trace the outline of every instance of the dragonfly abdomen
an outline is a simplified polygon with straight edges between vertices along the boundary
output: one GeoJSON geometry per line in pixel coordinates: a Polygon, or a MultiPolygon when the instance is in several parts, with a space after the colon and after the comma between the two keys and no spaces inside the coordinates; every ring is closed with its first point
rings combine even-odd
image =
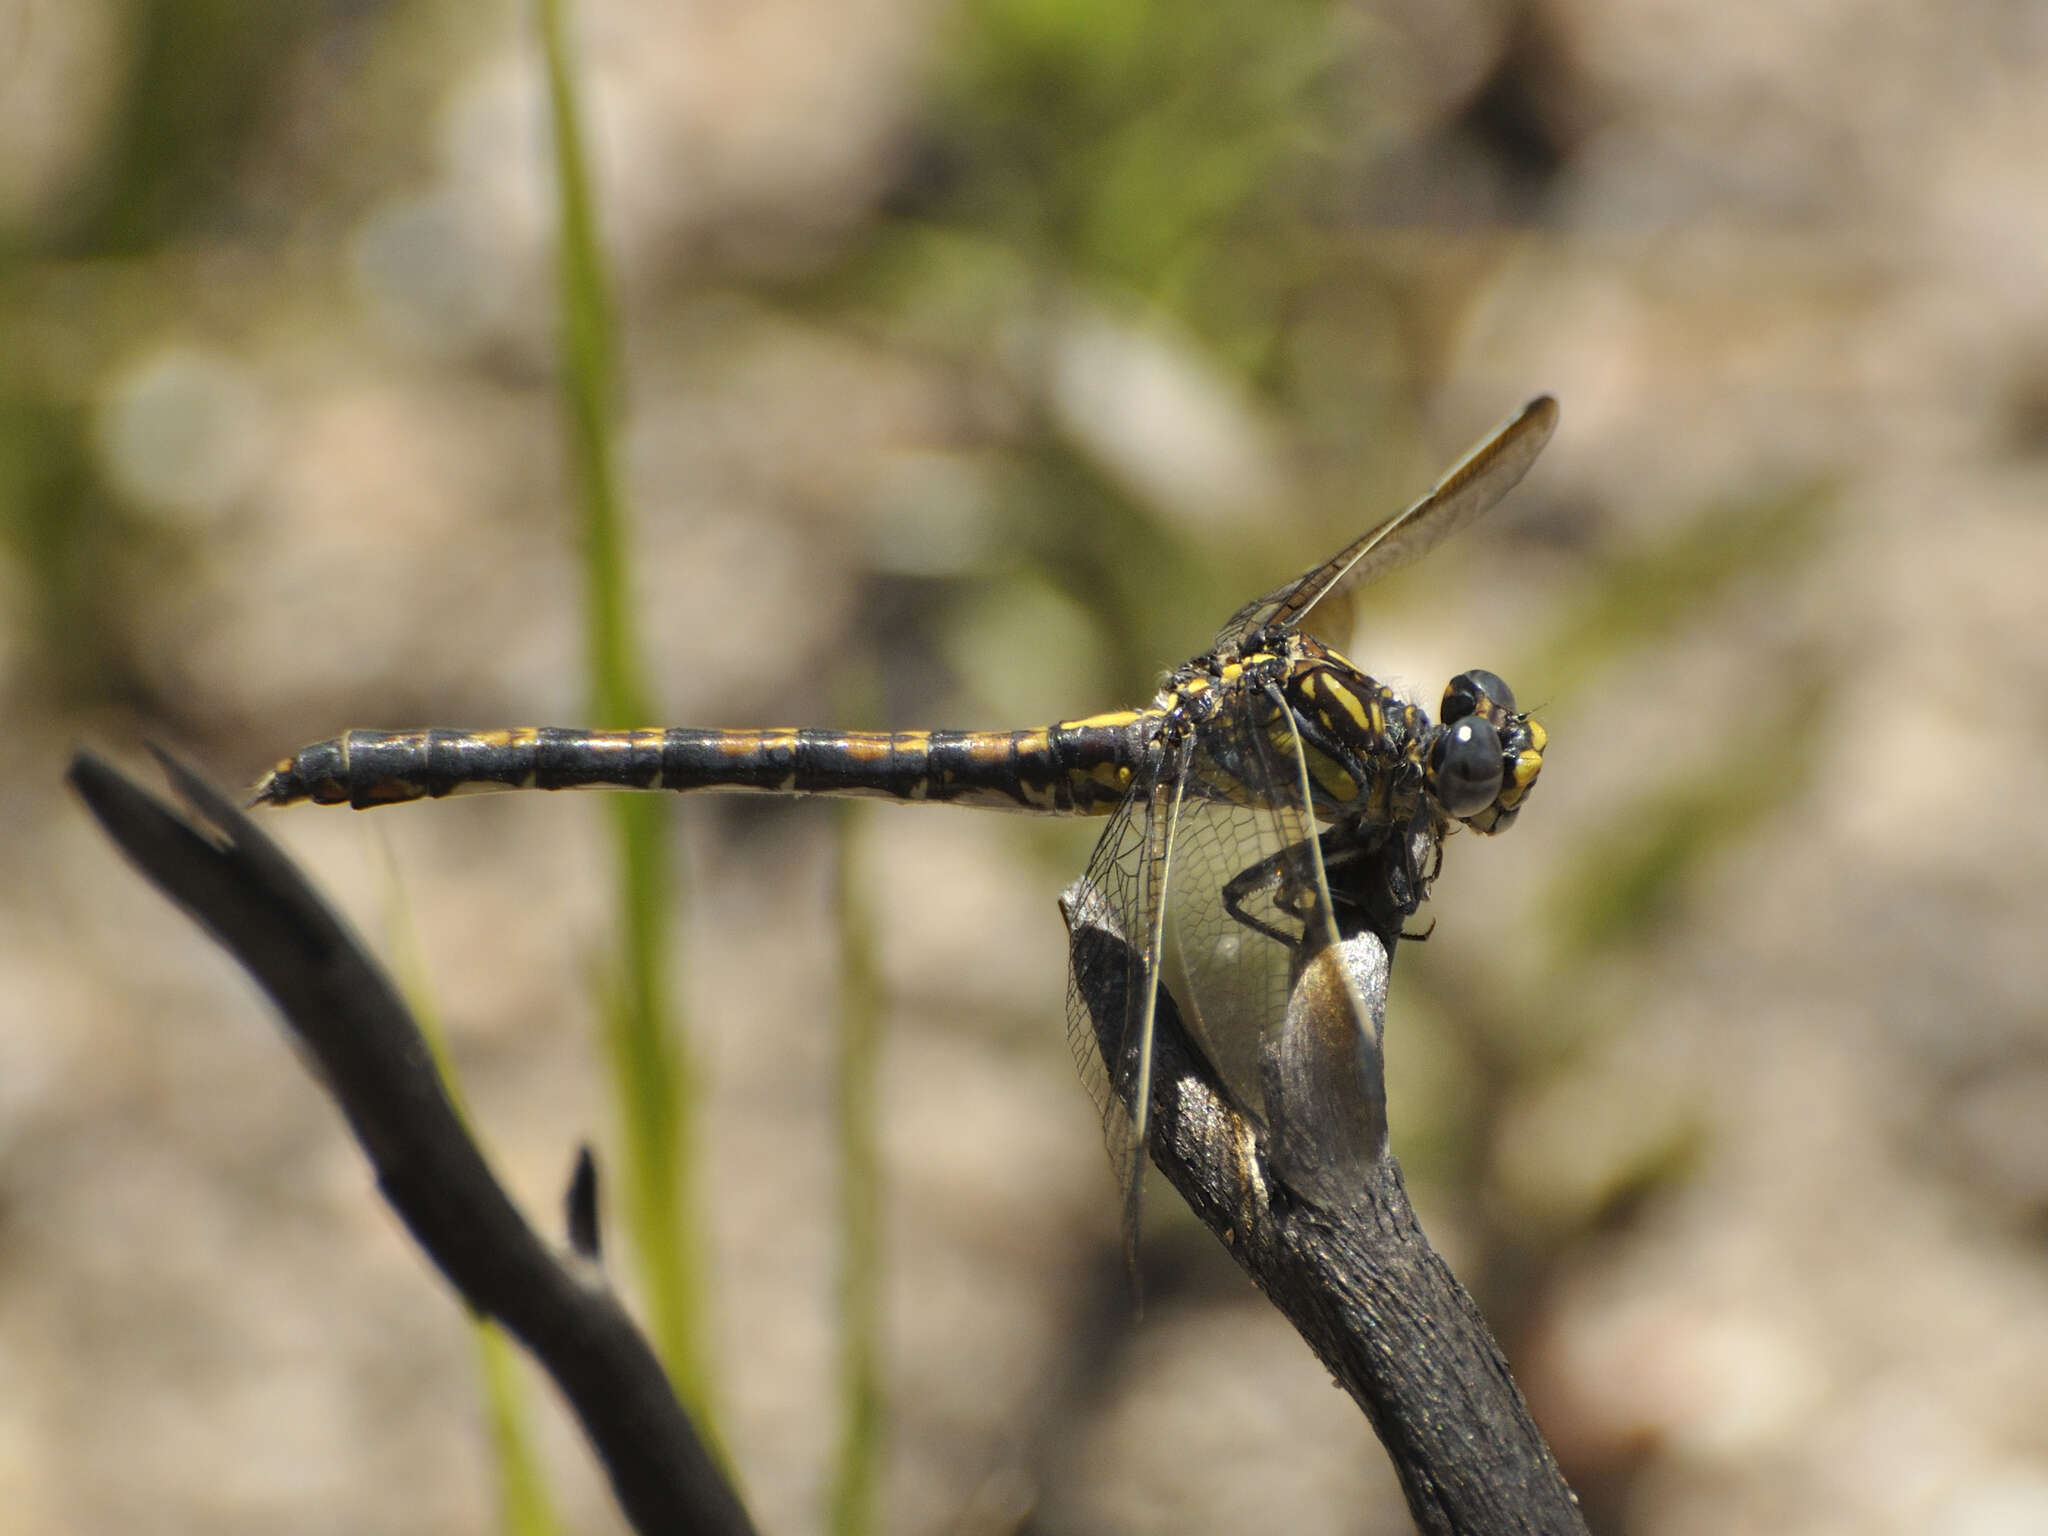
{"type": "Polygon", "coordinates": [[[309,747],[280,763],[254,788],[253,802],[346,804],[361,808],[453,794],[504,789],[626,788],[647,790],[853,795],[1054,813],[1105,814],[1119,804],[1148,748],[1157,711],[1136,711],[1022,731],[861,732],[802,729],[732,730],[677,728],[618,731],[526,727],[474,732],[440,729],[405,732],[355,731],[309,747]]]}

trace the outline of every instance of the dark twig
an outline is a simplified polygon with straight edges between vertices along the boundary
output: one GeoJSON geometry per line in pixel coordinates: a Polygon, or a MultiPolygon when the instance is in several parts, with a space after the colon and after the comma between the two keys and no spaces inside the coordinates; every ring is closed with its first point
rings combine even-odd
{"type": "Polygon", "coordinates": [[[593,1264],[601,1263],[602,1251],[599,1215],[598,1179],[595,1157],[589,1145],[579,1147],[570,1182],[564,1196],[565,1231],[572,1251],[593,1264]]]}
{"type": "MultiPolygon", "coordinates": [[[[1149,1144],[1152,1159],[1367,1413],[1398,1472],[1413,1519],[1428,1536],[1493,1536],[1503,1532],[1585,1536],[1584,1519],[1475,1304],[1429,1245],[1407,1200],[1398,1165],[1386,1146],[1380,1039],[1389,956],[1400,932],[1400,903],[1379,900],[1358,931],[1308,967],[1289,1007],[1281,1048],[1267,1072],[1268,1116],[1277,1121],[1287,1094],[1339,1094],[1342,1113],[1318,1104],[1315,1142],[1262,1133],[1230,1104],[1184,1033],[1171,997],[1162,990],[1156,1016],[1149,1144]],[[1317,990],[1340,984],[1340,964],[1370,1011],[1369,1030],[1360,1031],[1350,1008],[1332,1006],[1317,990]]],[[[1102,1043],[1121,1039],[1129,951],[1103,900],[1083,881],[1071,886],[1061,902],[1071,930],[1074,973],[1102,1043]]]]}
{"type": "Polygon", "coordinates": [[[444,1093],[426,1044],[390,981],[287,859],[229,799],[192,769],[161,750],[155,753],[194,814],[189,820],[90,752],[75,755],[68,777],[103,827],[149,880],[198,921],[254,976],[276,1003],[375,1167],[380,1188],[424,1249],[473,1310],[501,1323],[524,1343],[555,1379],[586,1430],[636,1531],[747,1533],[753,1523],[678,1403],[654,1353],[602,1283],[561,1263],[522,1218],[493,1175],[444,1093]]]}

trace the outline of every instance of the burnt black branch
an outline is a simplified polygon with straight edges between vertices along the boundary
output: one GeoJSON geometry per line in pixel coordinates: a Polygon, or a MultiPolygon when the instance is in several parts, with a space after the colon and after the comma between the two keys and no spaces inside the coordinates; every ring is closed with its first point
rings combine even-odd
{"type": "Polygon", "coordinates": [[[90,752],[75,755],[67,777],[103,827],[148,880],[210,932],[268,992],[370,1159],[386,1198],[471,1309],[504,1325],[534,1354],[566,1396],[605,1466],[625,1514],[640,1532],[750,1533],[753,1523],[676,1398],[653,1350],[588,1264],[564,1264],[528,1225],[494,1177],[444,1091],[426,1043],[391,982],[290,861],[225,794],[169,753],[155,753],[192,814],[184,815],[90,752]]]}

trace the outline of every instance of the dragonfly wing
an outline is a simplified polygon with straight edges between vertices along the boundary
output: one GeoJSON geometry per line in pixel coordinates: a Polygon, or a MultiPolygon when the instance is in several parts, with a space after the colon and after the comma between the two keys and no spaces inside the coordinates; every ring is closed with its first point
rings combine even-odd
{"type": "Polygon", "coordinates": [[[1539,395],[1453,467],[1428,494],[1297,579],[1244,606],[1225,626],[1215,641],[1218,651],[1236,651],[1248,637],[1262,631],[1292,629],[1323,599],[1372,582],[1423,557],[1446,538],[1490,510],[1522,479],[1555,430],[1559,410],[1553,397],[1539,395]]]}
{"type": "Polygon", "coordinates": [[[1276,832],[1278,820],[1267,806],[1194,798],[1183,805],[1178,838],[1178,878],[1166,922],[1165,978],[1183,1022],[1237,1108],[1264,1125],[1266,1108],[1262,1061],[1265,1035],[1283,1016],[1303,924],[1276,901],[1278,890],[1257,877],[1259,871],[1280,869],[1290,855],[1276,832]],[[1250,873],[1242,896],[1232,887],[1250,873]]]}
{"type": "Polygon", "coordinates": [[[1307,769],[1290,713],[1277,697],[1243,700],[1244,707],[1206,727],[1191,767],[1175,847],[1176,872],[1168,903],[1169,981],[1184,1020],[1237,1106],[1263,1123],[1283,1174],[1300,1192],[1328,1203],[1357,1184],[1356,1163],[1383,1147],[1384,1115],[1377,1058],[1385,970],[1383,949],[1376,986],[1369,959],[1340,948],[1338,920],[1309,799],[1307,769]]]}
{"type": "Polygon", "coordinates": [[[1139,784],[1114,813],[1093,853],[1081,885],[1081,910],[1068,912],[1071,934],[1068,1040],[1077,1065],[1102,1114],[1105,1139],[1122,1197],[1124,1248],[1134,1271],[1150,1099],[1153,1034],[1167,898],[1172,881],[1183,774],[1172,765],[1139,784]],[[1115,962],[1098,939],[1104,934],[1117,941],[1115,962]],[[1102,975],[1101,966],[1120,963],[1122,975],[1102,975]]]}

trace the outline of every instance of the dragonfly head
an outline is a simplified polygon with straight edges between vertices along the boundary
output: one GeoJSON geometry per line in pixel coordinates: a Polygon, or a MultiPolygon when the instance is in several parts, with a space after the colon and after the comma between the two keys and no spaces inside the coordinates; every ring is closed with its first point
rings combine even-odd
{"type": "Polygon", "coordinates": [[[1512,690],[1495,673],[1475,669],[1456,676],[1446,689],[1434,740],[1426,757],[1426,784],[1431,800],[1444,814],[1488,835],[1511,826],[1540,771],[1546,735],[1541,725],[1517,709],[1512,690]]]}

